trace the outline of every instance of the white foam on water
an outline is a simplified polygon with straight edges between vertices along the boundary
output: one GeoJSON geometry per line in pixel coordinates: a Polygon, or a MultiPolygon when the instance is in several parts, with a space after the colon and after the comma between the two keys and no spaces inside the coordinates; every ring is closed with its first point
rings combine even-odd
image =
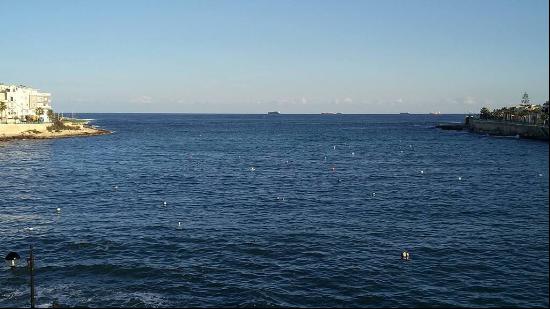
{"type": "MultiPolygon", "coordinates": [[[[37,286],[36,293],[36,298],[44,298],[48,299],[49,303],[46,303],[43,308],[51,308],[54,300],[61,306],[84,306],[91,303],[94,300],[91,298],[86,298],[82,296],[83,292],[84,291],[80,290],[82,286],[70,284],[59,284],[54,286],[48,285],[43,285],[37,286]]],[[[38,305],[42,307],[42,304],[38,305]]]]}
{"type": "Polygon", "coordinates": [[[167,301],[162,295],[158,293],[148,292],[131,292],[133,293],[120,292],[115,295],[115,298],[120,300],[121,303],[126,302],[131,299],[135,299],[143,303],[147,307],[163,307],[167,305],[167,301]]]}
{"type": "Polygon", "coordinates": [[[28,288],[26,285],[24,288],[20,288],[10,289],[11,292],[5,292],[3,291],[2,295],[4,296],[6,300],[18,298],[28,295],[28,288]]]}
{"type": "Polygon", "coordinates": [[[4,214],[0,214],[0,221],[5,222],[3,223],[8,223],[20,221],[26,222],[41,219],[42,217],[38,215],[32,215],[34,214],[26,215],[16,215],[4,214]]]}

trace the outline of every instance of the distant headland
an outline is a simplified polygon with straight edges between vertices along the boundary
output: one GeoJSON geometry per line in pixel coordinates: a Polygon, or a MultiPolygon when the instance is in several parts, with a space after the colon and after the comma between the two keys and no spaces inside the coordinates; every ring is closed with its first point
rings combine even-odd
{"type": "Polygon", "coordinates": [[[515,136],[525,138],[549,141],[549,102],[547,101],[543,104],[531,104],[527,93],[524,94],[520,104],[516,106],[499,108],[491,111],[488,107],[483,107],[480,111],[479,115],[472,116],[472,115],[466,117],[464,123],[454,123],[440,124],[435,127],[446,130],[467,130],[471,132],[499,136],[515,136]]]}
{"type": "Polygon", "coordinates": [[[58,113],[55,113],[51,105],[51,94],[29,87],[21,85],[8,85],[0,84],[0,141],[18,139],[47,139],[77,136],[87,136],[108,134],[112,132],[90,126],[88,120],[66,118],[58,113]]]}

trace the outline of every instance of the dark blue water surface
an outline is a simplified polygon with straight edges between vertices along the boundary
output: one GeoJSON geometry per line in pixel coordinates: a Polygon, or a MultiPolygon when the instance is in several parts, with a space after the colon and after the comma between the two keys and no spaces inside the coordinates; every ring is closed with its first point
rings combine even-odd
{"type": "MultiPolygon", "coordinates": [[[[436,122],[463,120],[461,115],[278,115],[90,114],[79,116],[94,119],[93,124],[114,131],[111,135],[51,140],[20,140],[0,143],[0,254],[17,251],[25,262],[31,242],[35,246],[37,305],[50,306],[54,300],[65,306],[213,306],[334,306],[338,307],[393,306],[549,306],[549,143],[511,138],[500,138],[434,129],[436,122]],[[400,261],[400,254],[405,249],[410,251],[411,262],[400,261]]],[[[23,266],[14,271],[3,265],[0,272],[0,306],[29,306],[28,277],[23,266]]]]}

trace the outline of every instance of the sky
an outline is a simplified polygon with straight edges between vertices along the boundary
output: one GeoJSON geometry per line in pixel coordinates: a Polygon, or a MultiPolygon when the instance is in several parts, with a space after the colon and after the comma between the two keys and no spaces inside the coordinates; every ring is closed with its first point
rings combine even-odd
{"type": "Polygon", "coordinates": [[[406,112],[415,113],[460,113],[477,112],[483,105],[492,108],[518,104],[524,91],[528,92],[533,103],[543,103],[549,98],[549,9],[547,0],[410,0],[402,1],[302,0],[194,1],[188,0],[74,1],[16,1],[0,0],[2,33],[0,37],[0,83],[26,85],[52,93],[52,105],[57,112],[163,112],[186,113],[265,113],[272,110],[287,113],[309,113],[332,112],[373,114],[406,112]]]}

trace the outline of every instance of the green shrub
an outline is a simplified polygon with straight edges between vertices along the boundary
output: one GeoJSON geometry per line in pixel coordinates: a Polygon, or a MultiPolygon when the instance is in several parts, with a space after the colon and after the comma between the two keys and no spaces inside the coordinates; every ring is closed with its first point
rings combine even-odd
{"type": "Polygon", "coordinates": [[[73,126],[64,124],[59,118],[55,118],[51,125],[47,127],[47,129],[49,132],[56,131],[54,132],[59,132],[63,130],[80,130],[80,126],[73,126]]]}
{"type": "Polygon", "coordinates": [[[41,132],[35,129],[31,129],[33,130],[28,130],[23,133],[26,133],[37,134],[41,133],[41,132]]]}

